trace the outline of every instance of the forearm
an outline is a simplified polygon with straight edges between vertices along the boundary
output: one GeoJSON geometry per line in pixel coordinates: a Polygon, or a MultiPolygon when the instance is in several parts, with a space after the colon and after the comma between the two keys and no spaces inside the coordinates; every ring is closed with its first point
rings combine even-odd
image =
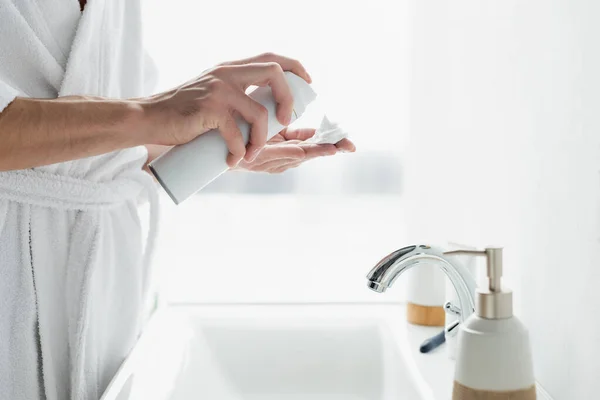
{"type": "Polygon", "coordinates": [[[0,114],[0,171],[23,169],[83,158],[144,144],[148,140],[144,137],[143,108],[137,103],[132,101],[110,100],[77,96],[49,100],[39,99],[17,98],[0,114]]]}

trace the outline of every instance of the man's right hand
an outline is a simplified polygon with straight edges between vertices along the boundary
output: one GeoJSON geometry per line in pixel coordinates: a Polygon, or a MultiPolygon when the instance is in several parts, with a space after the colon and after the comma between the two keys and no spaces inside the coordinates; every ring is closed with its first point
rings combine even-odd
{"type": "Polygon", "coordinates": [[[249,162],[254,160],[267,141],[267,109],[244,93],[249,86],[270,86],[277,104],[277,117],[280,123],[286,126],[290,123],[293,107],[293,98],[283,71],[290,71],[298,75],[310,83],[312,80],[300,62],[278,55],[268,53],[256,57],[225,63],[207,71],[199,77],[176,88],[143,100],[141,104],[149,127],[147,144],[166,145],[176,145],[186,143],[209,130],[218,129],[225,140],[229,150],[227,162],[230,167],[235,166],[243,159],[249,162]],[[235,120],[235,113],[240,114],[251,126],[250,138],[247,147],[235,120]]]}

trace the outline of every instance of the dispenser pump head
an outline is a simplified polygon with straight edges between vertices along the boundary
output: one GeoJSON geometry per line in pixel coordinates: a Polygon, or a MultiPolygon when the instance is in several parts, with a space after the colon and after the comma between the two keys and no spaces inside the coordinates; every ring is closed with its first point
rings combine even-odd
{"type": "Polygon", "coordinates": [[[478,288],[476,291],[476,314],[482,318],[489,319],[503,319],[513,317],[513,312],[512,291],[502,288],[501,278],[503,269],[502,261],[502,248],[487,248],[483,251],[463,250],[449,251],[444,254],[485,256],[487,265],[487,288],[478,288]]]}

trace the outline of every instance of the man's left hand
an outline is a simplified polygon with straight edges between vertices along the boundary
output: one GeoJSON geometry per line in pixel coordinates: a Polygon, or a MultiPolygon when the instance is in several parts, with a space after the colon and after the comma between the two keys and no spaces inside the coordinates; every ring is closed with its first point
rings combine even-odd
{"type": "Polygon", "coordinates": [[[334,155],[339,152],[354,152],[356,149],[355,145],[348,139],[343,139],[336,144],[320,144],[306,143],[305,141],[311,138],[315,133],[315,129],[304,128],[300,129],[296,129],[286,128],[268,141],[266,145],[258,155],[251,163],[243,159],[234,169],[239,170],[245,170],[257,172],[281,173],[291,168],[294,168],[307,161],[314,158],[334,155]]]}

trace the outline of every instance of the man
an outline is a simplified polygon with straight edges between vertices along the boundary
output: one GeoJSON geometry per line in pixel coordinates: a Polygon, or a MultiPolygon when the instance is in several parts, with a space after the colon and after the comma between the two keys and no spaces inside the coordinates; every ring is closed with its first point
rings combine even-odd
{"type": "Polygon", "coordinates": [[[282,71],[290,70],[310,82],[310,76],[299,62],[273,53],[223,64],[170,91],[150,96],[146,85],[153,80],[142,50],[139,0],[60,0],[0,0],[0,399],[98,399],[135,342],[148,315],[149,252],[152,247],[152,232],[143,253],[142,235],[136,208],[141,196],[147,198],[156,209],[156,186],[144,169],[146,164],[171,145],[182,144],[209,130],[218,128],[230,149],[227,161],[232,168],[279,173],[314,157],[332,155],[339,151],[355,151],[348,139],[334,145],[303,144],[315,131],[286,129],[266,144],[266,111],[244,93],[249,85],[270,85],[278,103],[277,118],[286,126],[291,116],[293,101],[282,71]],[[250,141],[246,147],[233,119],[238,112],[252,125],[250,141]]]}

